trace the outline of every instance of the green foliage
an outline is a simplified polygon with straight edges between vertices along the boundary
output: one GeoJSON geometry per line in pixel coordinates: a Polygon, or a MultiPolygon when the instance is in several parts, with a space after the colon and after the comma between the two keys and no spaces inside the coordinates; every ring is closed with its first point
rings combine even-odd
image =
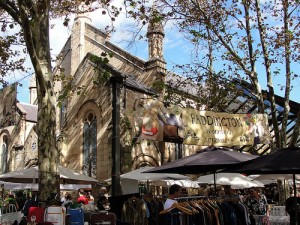
{"type": "Polygon", "coordinates": [[[13,75],[14,71],[18,71],[22,73],[28,72],[28,68],[24,64],[26,57],[27,56],[23,54],[27,52],[26,51],[23,45],[24,45],[24,41],[20,34],[23,34],[19,31],[17,31],[16,24],[7,19],[7,15],[2,12],[0,6],[0,26],[1,30],[0,35],[0,82],[4,87],[7,83],[4,78],[13,75]]]}
{"type": "Polygon", "coordinates": [[[155,90],[159,91],[165,89],[166,88],[166,84],[161,80],[155,80],[152,84],[152,88],[155,90]]]}
{"type": "Polygon", "coordinates": [[[93,82],[94,85],[100,85],[106,82],[110,79],[111,75],[111,73],[108,67],[109,63],[109,59],[113,57],[113,54],[111,53],[102,52],[100,57],[95,55],[91,55],[90,58],[91,61],[96,64],[95,70],[97,71],[97,75],[94,77],[93,82]]]}
{"type": "MultiPolygon", "coordinates": [[[[82,85],[80,86],[74,85],[74,77],[70,75],[66,75],[63,68],[61,68],[59,73],[58,73],[54,76],[54,80],[62,82],[63,87],[62,91],[58,97],[57,101],[57,105],[58,107],[62,107],[64,101],[68,98],[75,95],[80,96],[78,95],[82,95],[86,94],[84,92],[87,87],[88,86],[82,85]]],[[[93,85],[97,86],[101,85],[109,80],[111,76],[111,73],[108,67],[109,63],[109,58],[110,58],[114,57],[112,53],[106,53],[102,52],[100,57],[95,55],[90,55],[90,60],[96,65],[95,69],[97,72],[95,76],[92,81],[93,85]]]]}

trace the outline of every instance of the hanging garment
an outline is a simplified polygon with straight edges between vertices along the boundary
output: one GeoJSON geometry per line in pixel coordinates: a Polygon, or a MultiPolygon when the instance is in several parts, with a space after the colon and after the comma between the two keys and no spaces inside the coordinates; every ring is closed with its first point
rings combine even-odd
{"type": "Polygon", "coordinates": [[[130,198],[123,204],[121,220],[122,221],[130,223],[132,225],[148,225],[147,213],[146,204],[142,199],[139,199],[135,197],[131,197],[133,198],[130,198]]]}

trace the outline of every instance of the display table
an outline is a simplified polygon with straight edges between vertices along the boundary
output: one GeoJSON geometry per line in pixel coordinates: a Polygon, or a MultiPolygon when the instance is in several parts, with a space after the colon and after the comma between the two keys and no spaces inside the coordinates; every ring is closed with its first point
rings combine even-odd
{"type": "Polygon", "coordinates": [[[270,215],[269,220],[270,225],[288,225],[290,224],[290,220],[289,216],[271,216],[270,215]]]}
{"type": "Polygon", "coordinates": [[[270,225],[289,225],[290,221],[290,218],[285,209],[285,206],[273,206],[270,211],[270,215],[269,220],[270,225]]]}

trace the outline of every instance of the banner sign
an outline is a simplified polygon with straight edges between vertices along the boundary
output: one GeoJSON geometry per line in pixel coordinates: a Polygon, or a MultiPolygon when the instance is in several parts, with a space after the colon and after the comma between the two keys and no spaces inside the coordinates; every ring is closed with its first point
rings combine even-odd
{"type": "Polygon", "coordinates": [[[200,111],[193,109],[182,109],[183,125],[183,131],[179,133],[183,136],[184,144],[211,146],[236,146],[260,144],[264,144],[269,143],[270,135],[267,115],[263,114],[239,114],[219,113],[208,111],[200,111]]]}
{"type": "Polygon", "coordinates": [[[269,143],[270,135],[267,115],[263,114],[238,114],[220,113],[209,111],[201,111],[190,108],[182,108],[177,106],[173,106],[166,109],[161,101],[150,99],[145,100],[139,99],[133,111],[127,114],[134,125],[134,132],[133,136],[138,136],[142,139],[171,142],[179,142],[189,145],[212,146],[236,146],[260,144],[265,144],[269,143]]]}

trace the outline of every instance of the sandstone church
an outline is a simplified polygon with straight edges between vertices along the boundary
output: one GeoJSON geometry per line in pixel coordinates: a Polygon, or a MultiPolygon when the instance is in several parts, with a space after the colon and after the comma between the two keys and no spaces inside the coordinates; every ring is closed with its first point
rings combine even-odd
{"type": "MultiPolygon", "coordinates": [[[[184,145],[175,139],[170,141],[154,141],[144,140],[134,136],[138,131],[134,132],[135,124],[129,118],[133,112],[137,112],[141,99],[153,99],[164,100],[165,90],[156,84],[165,83],[170,89],[174,83],[174,74],[167,71],[163,53],[164,31],[162,23],[150,21],[147,32],[149,56],[147,60],[143,60],[125,51],[110,41],[110,36],[104,32],[91,25],[91,21],[87,14],[78,14],[75,19],[71,34],[59,55],[54,73],[58,76],[62,74],[73,77],[70,89],[80,88],[80,94],[75,94],[68,97],[61,102],[61,107],[57,107],[57,124],[56,129],[61,165],[90,176],[102,181],[112,176],[112,168],[119,167],[115,172],[124,173],[145,166],[158,166],[164,163],[195,153],[201,147],[193,145],[184,145]],[[102,63],[107,57],[108,63],[102,63]]],[[[14,120],[10,123],[2,120],[0,130],[1,158],[1,173],[30,167],[37,164],[37,137],[35,129],[37,114],[37,108],[35,104],[36,94],[36,86],[34,76],[30,85],[30,104],[16,102],[15,95],[7,100],[9,109],[2,109],[0,116],[6,118],[10,115],[14,115],[14,120]]],[[[236,113],[250,113],[255,111],[255,107],[247,103],[248,96],[242,98],[233,95],[227,106],[228,112],[236,113]]],[[[56,86],[57,99],[62,94],[67,84],[61,81],[56,81],[56,86]]],[[[180,92],[193,99],[193,88],[182,88],[180,92]]],[[[265,145],[257,147],[253,153],[264,153],[269,149],[265,145]]],[[[236,86],[250,90],[249,86],[237,82],[236,86]]],[[[11,87],[11,93],[17,92],[15,87],[11,87]]],[[[292,102],[298,110],[300,105],[292,102]]]]}

